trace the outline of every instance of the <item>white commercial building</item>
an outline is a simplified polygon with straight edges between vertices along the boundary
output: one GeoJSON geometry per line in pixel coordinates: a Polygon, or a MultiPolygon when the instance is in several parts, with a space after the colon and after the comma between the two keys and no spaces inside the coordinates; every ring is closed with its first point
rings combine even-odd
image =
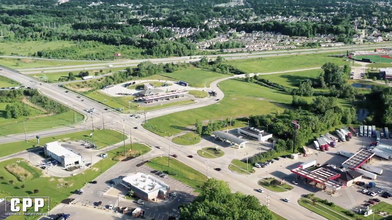
{"type": "Polygon", "coordinates": [[[255,138],[260,142],[264,142],[271,138],[272,138],[273,135],[268,133],[264,132],[264,130],[260,130],[252,127],[247,127],[243,128],[237,128],[238,134],[241,134],[249,136],[255,138]]]}
{"type": "Polygon", "coordinates": [[[121,184],[128,189],[133,191],[136,196],[146,201],[155,201],[156,198],[165,198],[170,188],[168,185],[154,177],[147,174],[142,173],[138,172],[139,173],[134,173],[123,178],[121,184]]]}
{"type": "Polygon", "coordinates": [[[51,142],[44,145],[44,154],[48,156],[59,162],[60,164],[66,168],[74,166],[78,166],[82,165],[83,161],[82,162],[82,157],[74,152],[61,146],[56,140],[55,142],[51,142]]]}

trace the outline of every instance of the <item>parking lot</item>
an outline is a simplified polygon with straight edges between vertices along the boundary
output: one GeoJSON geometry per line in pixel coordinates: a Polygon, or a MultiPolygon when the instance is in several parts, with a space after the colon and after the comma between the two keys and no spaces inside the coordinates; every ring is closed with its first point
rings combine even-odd
{"type": "MultiPolygon", "coordinates": [[[[145,165],[138,167],[135,166],[141,160],[132,160],[119,163],[112,167],[109,172],[104,173],[96,179],[97,183],[95,184],[88,184],[83,188],[83,194],[79,195],[75,194],[70,197],[75,199],[71,205],[66,205],[63,207],[80,207],[102,212],[109,213],[115,217],[119,217],[118,214],[108,210],[107,206],[112,205],[115,207],[121,206],[134,207],[132,208],[141,207],[145,212],[145,217],[158,219],[161,220],[167,219],[170,215],[175,216],[179,216],[178,207],[181,205],[189,203],[193,201],[198,194],[193,193],[194,189],[168,176],[167,176],[161,180],[169,185],[171,192],[177,192],[178,195],[159,202],[147,202],[143,205],[137,204],[134,200],[126,199],[122,196],[129,191],[120,185],[114,185],[110,183],[110,181],[121,176],[125,176],[130,173],[134,173],[141,172],[153,175],[158,178],[162,178],[151,173],[152,169],[145,165]],[[102,202],[102,206],[96,207],[94,204],[100,201],[102,202]]],[[[103,217],[98,216],[96,220],[103,219],[108,219],[103,217]]],[[[79,209],[71,209],[75,211],[79,209]]],[[[79,217],[71,219],[79,219],[79,217]]],[[[81,217],[80,219],[85,219],[81,217]]]]}

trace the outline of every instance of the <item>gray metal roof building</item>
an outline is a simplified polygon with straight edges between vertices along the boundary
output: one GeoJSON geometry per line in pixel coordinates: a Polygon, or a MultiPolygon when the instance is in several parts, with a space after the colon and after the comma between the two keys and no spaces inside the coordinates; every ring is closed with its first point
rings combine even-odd
{"type": "Polygon", "coordinates": [[[240,149],[245,147],[245,144],[249,141],[246,141],[237,137],[236,136],[229,133],[224,132],[220,131],[216,131],[212,133],[214,136],[230,142],[233,144],[238,145],[240,149]]]}

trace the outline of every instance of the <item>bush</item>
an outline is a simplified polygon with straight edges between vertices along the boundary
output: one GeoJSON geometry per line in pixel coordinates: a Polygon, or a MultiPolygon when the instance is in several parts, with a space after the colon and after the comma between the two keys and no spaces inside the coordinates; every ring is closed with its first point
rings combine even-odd
{"type": "Polygon", "coordinates": [[[348,216],[353,217],[354,217],[355,213],[351,211],[347,210],[343,212],[348,216]]]}

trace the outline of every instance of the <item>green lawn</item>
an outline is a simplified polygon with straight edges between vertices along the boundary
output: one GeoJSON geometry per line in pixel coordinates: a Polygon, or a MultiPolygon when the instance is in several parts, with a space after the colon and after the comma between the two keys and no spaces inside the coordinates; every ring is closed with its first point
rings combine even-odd
{"type": "MultiPolygon", "coordinates": [[[[89,131],[84,131],[56,136],[48,137],[41,138],[39,145],[41,146],[48,142],[74,140],[74,141],[81,140],[86,140],[94,142],[98,147],[98,148],[102,148],[106,146],[112,145],[120,142],[126,138],[123,134],[112,130],[95,130],[93,133],[93,137],[90,138],[91,130],[89,131]]],[[[12,154],[34,147],[36,145],[38,145],[36,139],[30,139],[32,140],[15,142],[0,145],[0,157],[6,156],[12,154]]]]}
{"type": "Polygon", "coordinates": [[[294,88],[299,86],[300,82],[304,80],[309,79],[313,80],[318,78],[318,77],[322,71],[321,69],[319,70],[312,70],[296,72],[268,75],[260,75],[259,78],[264,79],[266,79],[272,82],[277,83],[283,86],[288,87],[294,88]]]}
{"type": "Polygon", "coordinates": [[[326,206],[316,203],[314,206],[312,203],[312,201],[301,199],[298,202],[299,204],[307,209],[330,220],[348,220],[353,219],[343,214],[339,214],[329,210],[329,209],[326,208],[326,206]]]}
{"type": "Polygon", "coordinates": [[[152,168],[167,173],[172,177],[189,186],[193,188],[197,191],[199,191],[201,186],[207,181],[207,177],[203,174],[184,164],[175,159],[166,157],[158,157],[153,159],[148,163],[145,164],[152,168]],[[169,164],[170,162],[170,166],[169,168],[169,164]]]}
{"type": "Polygon", "coordinates": [[[8,78],[1,76],[0,77],[0,88],[5,87],[14,87],[19,85],[20,84],[8,78]]]}
{"type": "Polygon", "coordinates": [[[182,70],[176,71],[172,73],[166,73],[161,75],[171,78],[175,80],[179,80],[184,81],[189,83],[189,86],[196,87],[209,87],[210,83],[218,79],[223,78],[229,76],[227,75],[226,75],[201,69],[197,68],[190,68],[182,70]]]}
{"type": "MultiPolygon", "coordinates": [[[[352,217],[345,214],[347,210],[339,206],[333,205],[335,206],[330,206],[322,203],[320,198],[315,197],[316,201],[316,205],[313,205],[313,202],[308,200],[309,199],[301,198],[298,202],[299,204],[304,207],[316,213],[329,219],[347,219],[370,220],[372,219],[376,220],[387,219],[377,214],[368,216],[369,217],[365,217],[362,215],[356,214],[352,217]]],[[[385,212],[391,214],[392,212],[392,205],[385,202],[381,202],[373,206],[371,206],[371,209],[377,213],[380,212],[385,212]]]]}
{"type": "Polygon", "coordinates": [[[381,68],[392,67],[392,63],[370,63],[372,64],[368,64],[367,67],[372,68],[381,68]]]}
{"type": "MultiPolygon", "coordinates": [[[[0,174],[4,179],[0,181],[0,198],[3,198],[7,196],[46,196],[50,195],[51,202],[50,207],[53,208],[63,200],[69,197],[74,191],[83,187],[89,181],[93,180],[118,162],[109,157],[105,159],[101,159],[98,163],[94,164],[91,168],[79,175],[64,178],[50,177],[44,177],[36,175],[42,173],[42,171],[34,167],[29,166],[27,169],[27,162],[22,162],[18,164],[22,166],[27,170],[34,173],[34,178],[25,182],[18,181],[15,176],[6,171],[4,167],[9,164],[15,163],[17,161],[22,161],[23,159],[18,158],[0,162],[0,174]],[[33,194],[34,189],[38,189],[39,193],[33,194]],[[9,183],[9,179],[14,181],[12,185],[9,183]],[[24,185],[23,188],[20,186],[24,185]]],[[[21,218],[14,216],[8,218],[14,220],[18,219],[25,220],[36,219],[36,217],[26,216],[21,218]]],[[[118,148],[108,152],[110,154],[114,154],[113,152],[119,151],[122,147],[118,148]]],[[[135,144],[134,144],[134,146],[140,146],[135,144]]]]}
{"type": "Polygon", "coordinates": [[[6,55],[13,55],[11,54],[18,55],[29,56],[38,51],[46,49],[51,49],[64,48],[72,46],[74,44],[70,41],[26,41],[28,42],[18,43],[14,42],[0,43],[0,47],[5,54],[6,55]]]}
{"type": "Polygon", "coordinates": [[[113,97],[106,94],[98,90],[96,91],[88,92],[83,95],[87,95],[86,96],[106,105],[116,109],[124,109],[124,110],[129,112],[129,106],[132,110],[137,108],[137,104],[133,102],[134,96],[113,97]]]}
{"type": "MultiPolygon", "coordinates": [[[[78,76],[78,75],[80,71],[68,71],[60,72],[50,73],[50,70],[45,70],[45,73],[41,74],[29,74],[29,76],[33,77],[41,81],[46,81],[47,79],[49,83],[54,83],[58,82],[59,78],[64,78],[68,79],[69,72],[73,73],[75,77],[75,80],[81,80],[82,78],[78,76]]],[[[112,68],[108,68],[102,69],[98,68],[94,70],[88,70],[89,74],[95,76],[96,74],[101,75],[106,74],[110,72],[116,72],[121,71],[125,69],[124,67],[116,67],[112,68]]],[[[73,81],[68,81],[71,82],[73,81]]]]}
{"type": "MultiPolygon", "coordinates": [[[[0,131],[0,135],[5,135],[21,133],[27,132],[27,133],[41,130],[50,129],[63,126],[67,126],[81,122],[83,120],[84,116],[71,110],[60,114],[46,116],[41,113],[40,115],[35,113],[35,115],[26,117],[21,117],[17,119],[5,119],[4,117],[0,117],[0,126],[3,128],[0,131]]],[[[3,110],[5,106],[1,102],[0,109],[0,116],[4,114],[3,110]]],[[[38,111],[37,109],[32,111],[38,111]]]]}
{"type": "Polygon", "coordinates": [[[229,167],[230,170],[237,172],[244,173],[248,174],[254,172],[254,170],[252,164],[240,161],[241,160],[235,159],[233,161],[232,159],[231,165],[229,167]]]}
{"type": "Polygon", "coordinates": [[[151,151],[151,148],[143,144],[135,143],[131,144],[133,145],[129,144],[125,145],[125,148],[123,146],[106,152],[108,155],[108,157],[113,159],[114,160],[119,160],[123,159],[124,151],[125,150],[127,156],[135,156],[142,155],[151,151]]]}
{"type": "Polygon", "coordinates": [[[380,55],[359,55],[357,56],[353,56],[353,58],[360,60],[364,58],[366,59],[370,59],[371,62],[380,63],[391,63],[392,61],[392,59],[388,58],[381,57],[380,55]]]}
{"type": "MultiPolygon", "coordinates": [[[[170,103],[161,102],[161,104],[153,106],[146,106],[145,109],[150,111],[158,109],[166,108],[168,107],[175,106],[186,105],[195,103],[194,101],[190,100],[181,100],[183,101],[168,102],[170,103]]],[[[144,108],[143,107],[139,107],[139,109],[140,111],[140,108],[144,108]]],[[[138,108],[135,109],[137,112],[138,108]]]]}
{"type": "Polygon", "coordinates": [[[205,91],[194,90],[190,90],[189,93],[191,95],[195,96],[195,98],[204,98],[209,96],[209,94],[205,91]]]}
{"type": "Polygon", "coordinates": [[[248,73],[255,73],[270,72],[291,70],[308,68],[321,67],[324,63],[329,62],[333,62],[339,65],[350,64],[343,58],[328,57],[327,56],[335,53],[321,53],[319,54],[304,54],[304,55],[269,57],[250,59],[238,60],[227,62],[226,63],[248,73]]]}
{"type": "Polygon", "coordinates": [[[2,65],[10,68],[20,70],[18,69],[31,68],[52,67],[66,66],[75,65],[79,65],[97,63],[101,63],[98,61],[75,61],[77,60],[71,61],[50,60],[41,60],[26,58],[22,59],[16,58],[0,58],[0,64],[2,65]]]}
{"type": "MultiPolygon", "coordinates": [[[[268,114],[268,113],[280,111],[285,108],[289,107],[292,101],[292,96],[287,94],[255,84],[236,80],[228,80],[220,83],[219,85],[225,95],[224,99],[212,105],[206,107],[180,112],[148,120],[148,123],[143,125],[145,128],[161,136],[171,136],[179,133],[182,131],[194,126],[197,119],[201,121],[208,120],[219,120],[223,118],[234,117],[232,118],[245,117],[251,115],[268,114]]],[[[313,98],[305,98],[310,101],[313,98]]]]}
{"type": "Polygon", "coordinates": [[[283,192],[288,191],[293,189],[293,186],[289,185],[285,183],[284,183],[280,185],[274,185],[270,183],[274,180],[276,179],[274,178],[266,178],[259,181],[258,184],[267,189],[276,192],[283,192]]]}
{"type": "Polygon", "coordinates": [[[273,212],[272,213],[276,220],[287,220],[285,218],[273,212]]]}
{"type": "Polygon", "coordinates": [[[211,147],[207,147],[197,151],[198,155],[205,158],[218,158],[224,155],[224,153],[223,151],[219,149],[220,150],[216,150],[216,148],[211,147]]]}
{"type": "Polygon", "coordinates": [[[181,145],[193,145],[199,143],[201,139],[200,135],[194,132],[189,132],[185,134],[174,138],[171,140],[175,143],[181,145]]]}

